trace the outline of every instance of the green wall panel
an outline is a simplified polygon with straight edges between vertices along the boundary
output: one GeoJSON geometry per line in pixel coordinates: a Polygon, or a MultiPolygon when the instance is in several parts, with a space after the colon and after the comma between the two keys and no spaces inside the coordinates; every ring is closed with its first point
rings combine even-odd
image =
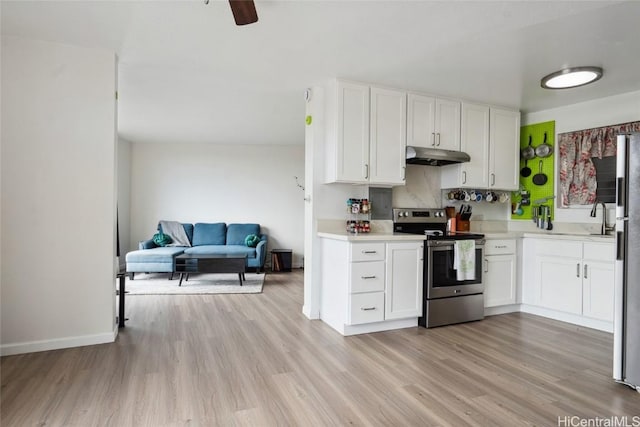
{"type": "MultiPolygon", "coordinates": [[[[533,171],[529,177],[523,177],[520,173],[520,187],[530,192],[530,206],[521,206],[524,214],[520,215],[515,214],[512,208],[512,219],[517,220],[532,220],[532,208],[534,201],[542,198],[549,197],[554,195],[554,177],[555,139],[555,121],[550,121],[541,123],[529,125],[521,127],[520,138],[520,146],[521,150],[529,145],[529,135],[532,139],[532,146],[534,149],[543,143],[545,131],[547,135],[547,143],[553,147],[552,153],[549,157],[541,158],[535,157],[528,161],[528,167],[533,171]],[[542,161],[542,172],[548,177],[547,182],[543,185],[537,185],[533,183],[533,177],[539,173],[539,161],[542,161]]],[[[553,220],[554,212],[554,199],[550,199],[543,204],[551,207],[551,214],[553,220]]],[[[514,192],[512,196],[512,202],[514,206],[520,199],[519,192],[514,192]]],[[[525,160],[520,157],[520,172],[525,165],[525,160]]]]}

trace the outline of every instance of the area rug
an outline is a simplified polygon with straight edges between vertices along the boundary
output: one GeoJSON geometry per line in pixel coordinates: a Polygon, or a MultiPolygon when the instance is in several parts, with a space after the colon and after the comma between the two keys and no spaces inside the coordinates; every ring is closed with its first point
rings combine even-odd
{"type": "Polygon", "coordinates": [[[240,286],[237,274],[194,274],[190,276],[188,281],[183,279],[182,286],[178,286],[179,280],[179,274],[175,274],[173,280],[168,280],[168,273],[136,273],[133,281],[127,276],[125,288],[129,295],[169,295],[210,294],[253,294],[262,292],[265,274],[257,274],[253,272],[247,272],[242,286],[240,286]]]}

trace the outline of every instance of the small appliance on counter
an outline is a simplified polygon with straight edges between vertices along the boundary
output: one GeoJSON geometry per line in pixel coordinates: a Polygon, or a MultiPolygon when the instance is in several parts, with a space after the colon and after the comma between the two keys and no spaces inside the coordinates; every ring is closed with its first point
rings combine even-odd
{"type": "MultiPolygon", "coordinates": [[[[403,209],[393,208],[393,232],[417,234],[425,235],[423,289],[423,312],[418,324],[427,328],[484,319],[484,290],[482,266],[485,235],[458,231],[447,231],[448,216],[452,209],[403,209]],[[463,258],[464,264],[460,263],[463,258]]],[[[465,208],[455,215],[466,218],[467,223],[471,214],[465,208]]]]}

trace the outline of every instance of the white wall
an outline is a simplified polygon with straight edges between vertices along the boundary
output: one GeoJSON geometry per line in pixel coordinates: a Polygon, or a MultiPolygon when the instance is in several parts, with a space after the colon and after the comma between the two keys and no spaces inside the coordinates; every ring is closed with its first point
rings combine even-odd
{"type": "Polygon", "coordinates": [[[275,146],[254,145],[174,144],[146,144],[133,142],[132,146],[131,171],[131,246],[136,247],[138,241],[148,239],[154,234],[159,220],[174,220],[191,223],[201,222],[258,223],[269,238],[268,249],[285,248],[294,250],[294,267],[301,266],[303,251],[304,192],[296,184],[294,175],[304,184],[304,146],[279,145],[275,146]]]}
{"type": "Polygon", "coordinates": [[[113,341],[116,333],[114,284],[115,270],[115,123],[116,57],[112,52],[2,36],[1,150],[2,248],[0,293],[1,299],[1,354],[11,354],[113,341]]]}
{"type": "Polygon", "coordinates": [[[126,253],[137,248],[137,246],[131,246],[130,219],[130,210],[131,166],[131,143],[119,136],[117,150],[118,154],[117,159],[117,163],[118,193],[117,197],[120,243],[120,250],[119,265],[124,266],[126,253]]]}
{"type": "MultiPolygon", "coordinates": [[[[522,120],[525,125],[555,120],[556,142],[558,134],[578,130],[617,124],[640,120],[640,91],[638,91],[566,106],[523,115],[522,120]]],[[[601,212],[599,210],[596,218],[590,218],[589,213],[592,206],[581,206],[562,209],[556,205],[555,216],[556,223],[601,223],[601,212]]],[[[555,194],[557,195],[559,181],[557,177],[559,154],[556,146],[555,158],[556,184],[555,194]]],[[[609,207],[608,212],[609,223],[614,221],[614,207],[609,207]]]]}

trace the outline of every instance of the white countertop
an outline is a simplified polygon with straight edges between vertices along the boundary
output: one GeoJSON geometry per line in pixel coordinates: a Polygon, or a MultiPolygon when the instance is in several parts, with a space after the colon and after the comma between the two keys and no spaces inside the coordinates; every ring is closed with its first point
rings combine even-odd
{"type": "Polygon", "coordinates": [[[613,243],[615,242],[615,236],[611,235],[604,235],[606,236],[581,233],[566,233],[540,230],[539,232],[532,231],[523,232],[519,231],[499,232],[484,232],[485,237],[487,240],[520,238],[524,237],[529,238],[555,239],[564,240],[574,240],[598,242],[613,243]]]}
{"type": "MultiPolygon", "coordinates": [[[[520,232],[516,231],[504,232],[484,232],[486,240],[507,239],[512,239],[525,237],[530,238],[589,241],[593,242],[614,243],[616,237],[609,235],[605,236],[585,234],[563,233],[557,233],[542,230],[539,232],[520,232]]],[[[345,241],[419,241],[424,240],[424,236],[415,234],[379,232],[352,234],[345,231],[335,231],[333,232],[318,232],[319,237],[345,241]]]]}
{"type": "Polygon", "coordinates": [[[336,240],[349,241],[421,241],[426,239],[423,235],[402,233],[375,233],[377,232],[352,234],[347,232],[333,231],[335,232],[318,232],[319,237],[336,240]]]}

